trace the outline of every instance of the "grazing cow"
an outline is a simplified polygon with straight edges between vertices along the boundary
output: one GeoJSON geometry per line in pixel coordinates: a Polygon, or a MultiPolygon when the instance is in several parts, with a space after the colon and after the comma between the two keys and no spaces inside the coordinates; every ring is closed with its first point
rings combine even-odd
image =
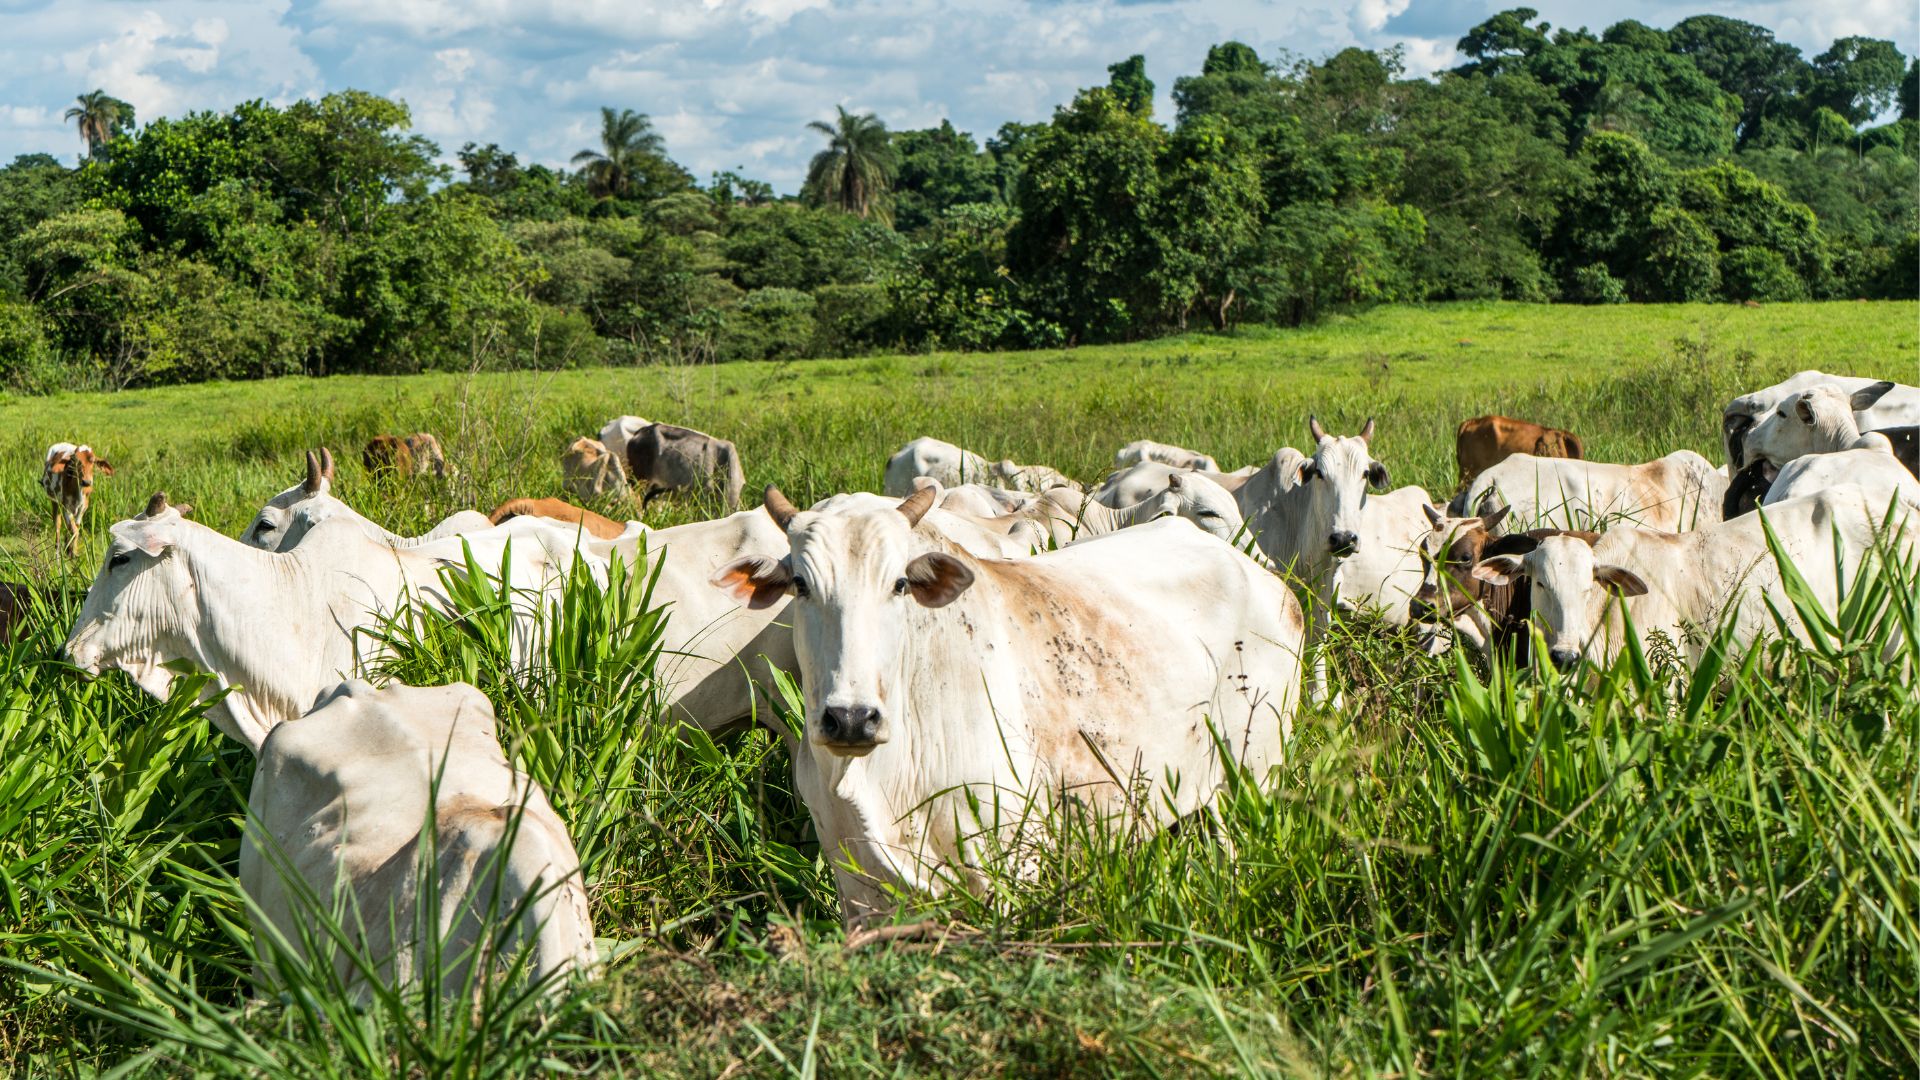
{"type": "Polygon", "coordinates": [[[1572,433],[1531,422],[1498,415],[1484,415],[1461,422],[1456,432],[1456,456],[1460,486],[1466,487],[1483,471],[1518,452],[1540,457],[1583,459],[1585,454],[1580,439],[1572,433]]]}
{"type": "Polygon", "coordinates": [[[1115,454],[1114,467],[1118,471],[1143,462],[1158,462],[1185,471],[1219,472],[1219,466],[1213,457],[1174,445],[1145,440],[1139,440],[1128,444],[1115,454]]]}
{"type": "Polygon", "coordinates": [[[740,457],[733,443],[692,429],[657,422],[644,428],[628,443],[628,460],[636,486],[642,491],[642,511],[655,495],[691,488],[722,498],[729,512],[739,511],[744,478],[740,457]]]}
{"type": "Polygon", "coordinates": [[[1039,522],[1054,543],[1060,545],[1138,525],[1166,516],[1184,517],[1205,532],[1232,543],[1242,530],[1245,522],[1232,495],[1200,473],[1171,473],[1163,490],[1152,498],[1121,508],[1108,507],[1083,494],[1061,487],[1046,491],[1028,516],[1039,522]]]}
{"type": "Polygon", "coordinates": [[[988,465],[988,479],[993,485],[1016,491],[1037,494],[1056,489],[1065,488],[1077,492],[1083,490],[1081,485],[1058,471],[1046,466],[1017,464],[1009,458],[988,465]]]}
{"type": "Polygon", "coordinates": [[[307,715],[278,725],[260,746],[238,863],[256,937],[273,934],[304,962],[324,961],[306,951],[313,941],[333,954],[334,976],[364,996],[368,977],[388,987],[406,987],[437,973],[439,992],[456,995],[467,987],[477,961],[484,975],[498,975],[523,957],[527,975],[551,992],[569,972],[588,973],[595,964],[595,940],[579,861],[566,827],[537,782],[511,765],[501,750],[493,707],[480,691],[466,684],[421,688],[347,681],[330,690],[307,715]],[[349,937],[336,943],[320,925],[323,918],[349,937]]]}
{"type": "MultiPolygon", "coordinates": [[[[1753,465],[1766,464],[1778,468],[1799,457],[1855,449],[1878,449],[1898,456],[1899,449],[1912,446],[1911,439],[1902,439],[1902,447],[1896,447],[1893,436],[1901,432],[1862,431],[1856,416],[1871,409],[1897,387],[1892,382],[1878,382],[1849,395],[1829,384],[1817,385],[1783,399],[1773,411],[1759,418],[1746,436],[1745,453],[1753,465]]],[[[1903,462],[1911,472],[1917,468],[1910,454],[1903,462]]]]}
{"type": "Polygon", "coordinates": [[[884,917],[893,905],[891,886],[938,894],[952,882],[977,890],[986,883],[973,869],[1069,797],[1102,816],[1132,815],[1155,827],[1209,804],[1228,779],[1221,751],[1262,779],[1290,733],[1305,626],[1298,604],[1279,580],[1233,548],[1180,522],[1152,523],[1026,559],[985,560],[915,528],[935,500],[930,488],[887,508],[839,513],[799,512],[771,488],[765,505],[791,541],[787,556],[737,559],[714,574],[713,583],[750,606],[792,602],[790,613],[804,694],[803,733],[794,753],[795,782],[835,871],[844,915],[851,924],[884,917]]]}
{"type": "Polygon", "coordinates": [[[1857,485],[1869,500],[1883,506],[1896,497],[1920,505],[1920,480],[1885,449],[1850,449],[1831,453],[1811,454],[1794,459],[1775,474],[1769,461],[1756,460],[1736,477],[1735,485],[1751,490],[1754,479],[1759,479],[1760,495],[1736,509],[1734,487],[1729,488],[1727,514],[1728,519],[1762,506],[1768,506],[1845,484],[1857,485]],[[1774,476],[1770,483],[1763,480],[1766,475],[1774,476]]]}
{"type": "Polygon", "coordinates": [[[1509,525],[1579,529],[1603,528],[1618,519],[1649,528],[1680,531],[1718,522],[1729,477],[1696,453],[1684,449],[1647,463],[1634,466],[1516,454],[1482,473],[1450,506],[1453,516],[1484,515],[1503,505],[1512,509],[1509,525]]]}
{"type": "Polygon", "coordinates": [[[307,713],[320,693],[380,655],[384,647],[368,633],[410,600],[447,610],[439,571],[465,566],[467,554],[513,589],[520,631],[514,643],[515,659],[524,660],[537,644],[533,622],[578,559],[595,560],[568,530],[536,521],[399,549],[371,539],[351,520],[331,519],[309,531],[295,550],[282,553],[259,551],[188,520],[160,494],[154,495],[142,516],[112,525],[110,550],[84,601],[65,647],[67,656],[85,673],[123,670],[145,691],[164,700],[175,678],[170,663],[181,660],[214,676],[214,685],[232,689],[208,714],[218,728],[257,751],[271,727],[307,713]]]}
{"type": "Polygon", "coordinates": [[[1144,501],[1166,488],[1170,476],[1187,472],[1205,472],[1207,478],[1231,494],[1237,494],[1259,467],[1250,466],[1231,472],[1181,469],[1161,462],[1145,461],[1111,472],[1094,492],[1095,500],[1107,506],[1119,508],[1144,501]]]}
{"type": "MultiPolygon", "coordinates": [[[[1848,396],[1875,384],[1877,380],[1861,377],[1831,375],[1808,369],[1770,387],[1734,398],[1723,410],[1723,443],[1730,469],[1737,472],[1751,462],[1745,444],[1748,433],[1761,418],[1771,413],[1787,398],[1818,385],[1832,385],[1848,396]]],[[[1880,397],[1870,408],[1856,414],[1856,425],[1863,431],[1920,424],[1920,388],[1896,385],[1894,389],[1880,397]]]]}
{"type": "Polygon", "coordinates": [[[589,535],[602,540],[615,540],[626,536],[629,527],[590,510],[554,498],[521,498],[507,501],[494,510],[487,520],[496,526],[518,517],[534,517],[563,523],[584,529],[589,535]]]}
{"type": "Polygon", "coordinates": [[[268,551],[288,551],[298,546],[311,529],[325,521],[339,517],[354,522],[367,537],[392,547],[412,547],[490,527],[486,516],[474,511],[459,511],[442,520],[433,529],[419,537],[402,537],[374,523],[329,493],[336,469],[331,451],[323,448],[306,454],[307,471],[304,480],[273,497],[252,520],[238,538],[250,546],[268,551]]]}
{"type": "Polygon", "coordinates": [[[1420,588],[1409,607],[1410,619],[1434,629],[1430,647],[1444,648],[1450,638],[1460,636],[1485,654],[1508,653],[1515,664],[1527,664],[1530,644],[1531,593],[1528,589],[1494,585],[1473,575],[1475,565],[1494,556],[1529,552],[1547,535],[1571,535],[1597,540],[1598,534],[1544,528],[1516,534],[1501,534],[1500,525],[1509,512],[1504,507],[1485,517],[1447,518],[1435,511],[1429,515],[1433,528],[1422,550],[1423,576],[1420,588]]]}
{"type": "Polygon", "coordinates": [[[652,422],[642,418],[628,415],[615,417],[604,426],[600,434],[600,441],[621,469],[627,468],[629,459],[628,449],[631,439],[652,422]]]}
{"type": "Polygon", "coordinates": [[[583,436],[572,443],[562,457],[563,486],[574,499],[584,502],[605,497],[624,499],[629,495],[624,462],[610,452],[600,440],[583,436]]]}
{"type": "Polygon", "coordinates": [[[925,476],[938,481],[943,488],[952,489],[963,485],[988,482],[995,479],[986,460],[978,454],[932,437],[922,437],[909,442],[888,460],[885,470],[882,493],[890,496],[903,497],[914,493],[914,478],[925,476]]]}
{"type": "Polygon", "coordinates": [[[1427,492],[1415,485],[1365,498],[1360,517],[1360,539],[1352,555],[1337,561],[1331,580],[1331,595],[1336,608],[1343,611],[1373,610],[1390,626],[1404,626],[1410,622],[1409,607],[1422,582],[1421,544],[1431,530],[1427,514],[1434,507],[1427,492]]]}
{"type": "Polygon", "coordinates": [[[438,438],[430,433],[418,432],[404,437],[382,434],[371,439],[363,450],[363,464],[370,477],[389,475],[404,477],[432,475],[443,480],[458,473],[449,466],[438,438]]]}
{"type": "MultiPolygon", "coordinates": [[[[1762,508],[1761,512],[1683,534],[1629,527],[1611,529],[1592,540],[1574,535],[1547,536],[1530,552],[1489,557],[1473,570],[1476,577],[1493,585],[1529,584],[1533,614],[1555,664],[1566,669],[1586,658],[1607,665],[1625,650],[1625,631],[1614,596],[1621,596],[1643,649],[1655,631],[1666,635],[1691,666],[1697,666],[1718,626],[1730,621],[1733,647],[1738,650],[1774,632],[1776,611],[1796,636],[1805,638],[1763,531],[1763,519],[1827,613],[1836,610],[1841,576],[1851,580],[1865,556],[1875,548],[1886,503],[1876,506],[1856,487],[1844,486],[1762,508]]],[[[1896,559],[1912,563],[1912,523],[1895,543],[1896,559]]]]}
{"type": "Polygon", "coordinates": [[[52,445],[46,453],[41,481],[44,490],[57,506],[55,543],[59,543],[63,535],[67,537],[67,550],[70,555],[78,555],[82,522],[89,506],[96,472],[111,476],[114,471],[110,463],[95,454],[90,446],[61,442],[52,445]]]}

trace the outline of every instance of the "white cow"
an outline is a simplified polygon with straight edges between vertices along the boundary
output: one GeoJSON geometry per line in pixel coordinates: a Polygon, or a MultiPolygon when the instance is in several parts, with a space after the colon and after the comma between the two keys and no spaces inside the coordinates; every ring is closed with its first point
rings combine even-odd
{"type": "Polygon", "coordinates": [[[368,538],[355,522],[336,518],[312,529],[295,551],[261,552],[188,520],[158,493],[141,516],[113,525],[107,558],[90,588],[65,647],[74,664],[90,674],[122,669],[147,693],[166,699],[175,677],[167,665],[180,660],[214,676],[214,685],[231,691],[208,712],[216,727],[256,751],[274,726],[307,713],[318,695],[381,654],[382,646],[366,634],[411,600],[446,609],[439,574],[443,567],[463,565],[467,550],[486,572],[499,574],[514,591],[521,630],[513,645],[522,659],[538,644],[530,630],[536,612],[552,597],[579,554],[565,531],[541,522],[401,549],[368,538]]]}
{"type": "Polygon", "coordinates": [[[1104,505],[1118,508],[1141,502],[1165,489],[1169,476],[1190,472],[1204,472],[1210,480],[1230,493],[1237,494],[1248,478],[1258,471],[1259,466],[1248,466],[1232,472],[1221,472],[1209,470],[1188,470],[1156,461],[1145,461],[1111,472],[1094,492],[1094,499],[1104,505]]]}
{"type": "Polygon", "coordinates": [[[1272,575],[1233,549],[1182,522],[1153,523],[1026,559],[982,560],[915,528],[934,500],[925,490],[890,508],[843,513],[798,512],[772,489],[766,506],[791,539],[787,557],[738,559],[715,574],[714,583],[750,605],[774,604],[789,596],[805,702],[803,741],[794,753],[795,781],[835,870],[844,914],[851,923],[884,916],[893,904],[885,885],[939,893],[955,880],[973,889],[984,884],[972,867],[1068,795],[1107,815],[1133,814],[1156,826],[1210,803],[1227,778],[1219,747],[1262,779],[1288,737],[1297,691],[1304,622],[1295,599],[1272,575]]]}
{"type": "MultiPolygon", "coordinates": [[[[1698,664],[1712,635],[1724,621],[1732,624],[1732,645],[1740,649],[1774,632],[1774,610],[1787,618],[1796,636],[1804,636],[1765,538],[1762,517],[1826,611],[1835,611],[1840,588],[1836,565],[1849,579],[1875,545],[1886,503],[1876,505],[1857,487],[1845,486],[1761,508],[1758,512],[1683,534],[1621,526],[1590,539],[1567,535],[1547,536],[1525,555],[1502,555],[1482,561],[1473,576],[1496,586],[1529,583],[1533,616],[1556,666],[1570,667],[1585,657],[1606,665],[1626,650],[1625,630],[1614,595],[1621,596],[1643,648],[1654,631],[1666,635],[1693,666],[1698,664]]],[[[1895,547],[1902,562],[1912,563],[1912,528],[1910,521],[1895,547]]],[[[1902,507],[1903,518],[1915,508],[1902,507]]]]}
{"type": "Polygon", "coordinates": [[[940,487],[939,508],[978,517],[995,517],[1011,515],[1032,509],[1038,501],[1034,494],[981,484],[966,484],[953,487],[942,487],[932,477],[916,477],[913,482],[914,490],[929,485],[940,487]]]}
{"type": "Polygon", "coordinates": [[[1802,456],[1858,449],[1881,450],[1891,455],[1894,447],[1888,437],[1875,431],[1862,432],[1856,415],[1871,409],[1895,388],[1893,383],[1881,382],[1849,394],[1830,384],[1817,385],[1784,398],[1772,411],[1762,415],[1746,435],[1745,453],[1749,462],[1768,462],[1777,469],[1802,456]]]}
{"type": "Polygon", "coordinates": [[[1178,469],[1219,472],[1219,467],[1214,458],[1182,447],[1146,440],[1139,440],[1128,444],[1115,454],[1114,469],[1123,469],[1136,464],[1150,461],[1170,465],[1178,469]]]}
{"type": "Polygon", "coordinates": [[[1600,529],[1619,522],[1672,531],[1682,531],[1719,522],[1729,477],[1696,452],[1681,450],[1647,463],[1633,466],[1517,453],[1482,472],[1449,508],[1454,516],[1485,515],[1503,506],[1512,508],[1506,524],[1508,532],[1535,528],[1600,529]]]}
{"type": "Polygon", "coordinates": [[[995,479],[985,458],[978,454],[935,438],[921,437],[905,445],[888,460],[884,474],[883,494],[902,498],[914,491],[913,479],[924,476],[936,480],[946,489],[968,484],[987,483],[995,479]]]}
{"type": "Polygon", "coordinates": [[[613,418],[604,425],[600,434],[601,441],[621,469],[625,470],[628,466],[628,443],[642,429],[651,425],[651,421],[635,416],[628,415],[613,418]]]}
{"type": "Polygon", "coordinates": [[[1920,480],[1885,449],[1852,449],[1829,453],[1811,454],[1794,459],[1781,469],[1761,501],[1761,505],[1771,505],[1847,484],[1859,487],[1867,498],[1883,507],[1896,497],[1920,505],[1920,480]]]}
{"type": "Polygon", "coordinates": [[[1055,544],[1063,545],[1081,539],[1102,535],[1167,516],[1183,517],[1210,534],[1231,542],[1242,532],[1244,521],[1234,497],[1201,473],[1171,473],[1161,491],[1145,500],[1117,509],[1101,504],[1089,496],[1062,487],[1046,491],[1028,515],[1039,524],[1055,544]]]}
{"type": "MultiPolygon", "coordinates": [[[[368,975],[386,986],[406,986],[437,972],[441,992],[454,995],[467,986],[476,961],[491,975],[524,957],[525,971],[551,992],[568,972],[588,972],[595,963],[594,935],[577,854],[565,826],[536,781],[511,767],[501,749],[492,706],[479,690],[464,684],[427,688],[348,681],[328,692],[307,715],[276,726],[259,749],[238,868],[257,939],[274,934],[294,956],[309,963],[324,959],[308,952],[309,941],[331,952],[336,977],[365,994],[368,975]],[[348,941],[336,941],[320,922],[323,918],[346,933],[348,941]]],[[[272,977],[275,949],[259,949],[272,977]]]]}
{"type": "Polygon", "coordinates": [[[1414,485],[1366,498],[1361,512],[1360,540],[1352,555],[1339,561],[1333,570],[1331,595],[1337,608],[1345,610],[1375,609],[1388,625],[1401,626],[1410,624],[1409,606],[1423,584],[1425,567],[1421,557],[1422,546],[1435,530],[1428,516],[1433,508],[1428,492],[1414,485]]]}
{"type": "MultiPolygon", "coordinates": [[[[1723,410],[1723,443],[1731,471],[1737,472],[1753,460],[1745,447],[1746,436],[1760,418],[1772,412],[1787,398],[1818,385],[1831,385],[1848,396],[1873,385],[1878,381],[1865,377],[1831,375],[1808,369],[1772,386],[1734,398],[1723,410]]],[[[1920,424],[1920,388],[1895,384],[1892,390],[1874,401],[1868,409],[1857,412],[1856,421],[1862,431],[1906,425],[1920,424]]]]}
{"type": "Polygon", "coordinates": [[[442,520],[433,529],[419,537],[403,537],[377,525],[329,493],[335,467],[330,451],[323,448],[317,453],[308,451],[306,479],[273,497],[248,525],[239,538],[248,545],[267,551],[288,551],[297,546],[312,528],[335,517],[353,521],[367,537],[393,547],[409,547],[492,527],[486,515],[473,511],[459,511],[442,520]]]}

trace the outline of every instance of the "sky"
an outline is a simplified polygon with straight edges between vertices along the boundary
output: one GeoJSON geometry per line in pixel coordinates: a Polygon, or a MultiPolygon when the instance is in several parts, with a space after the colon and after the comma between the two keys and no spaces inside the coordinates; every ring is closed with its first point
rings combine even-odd
{"type": "MultiPolygon", "coordinates": [[[[1158,115],[1172,116],[1169,92],[1176,77],[1197,72],[1210,44],[1242,40],[1268,59],[1319,58],[1347,46],[1404,46],[1409,73],[1422,76],[1455,64],[1454,43],[1467,28],[1509,4],[1462,0],[1124,0],[1099,4],[1074,0],[570,0],[0,0],[0,162],[27,152],[50,152],[71,164],[81,150],[77,132],[61,115],[79,93],[98,87],[133,104],[141,121],[261,98],[280,104],[350,87],[398,98],[410,105],[415,129],[438,142],[448,162],[466,141],[495,142],[529,160],[557,166],[596,141],[600,105],[649,113],[673,157],[701,180],[724,168],[769,181],[783,194],[796,190],[821,139],[804,125],[831,116],[836,105],[876,113],[894,130],[930,126],[946,118],[983,140],[1007,120],[1042,121],[1081,87],[1104,84],[1108,63],[1142,52],[1159,93],[1158,115]]],[[[1890,37],[1908,55],[1920,48],[1920,6],[1912,0],[1708,0],[1704,2],[1525,0],[1553,25],[1603,27],[1629,17],[1663,28],[1691,14],[1716,13],[1759,23],[1813,57],[1839,35],[1890,37]]]]}

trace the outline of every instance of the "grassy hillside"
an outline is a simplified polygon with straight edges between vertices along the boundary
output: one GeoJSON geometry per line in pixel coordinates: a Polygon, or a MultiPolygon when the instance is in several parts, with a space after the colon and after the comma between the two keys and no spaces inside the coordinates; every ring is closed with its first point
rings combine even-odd
{"type": "MultiPolygon", "coordinates": [[[[1591,682],[1423,654],[1378,626],[1342,626],[1332,657],[1345,707],[1300,717],[1285,766],[1231,792],[1211,814],[1154,837],[1069,817],[1055,822],[1036,878],[998,877],[991,898],[952,897],[911,912],[934,929],[891,950],[849,941],[780,748],[760,732],[718,746],[665,725],[631,680],[651,663],[636,623],[610,616],[604,644],[525,673],[455,626],[433,625],[389,669],[412,682],[476,681],[571,829],[585,862],[596,929],[617,959],[605,979],[545,1003],[492,996],[476,1010],[400,996],[358,1004],[319,978],[258,987],[233,868],[252,758],[214,733],[185,696],[155,703],[118,675],[84,684],[53,657],[114,521],[161,487],[230,534],[298,473],[307,446],[342,450],[341,497],[404,532],[457,508],[557,490],[559,449],[619,411],[689,423],[737,440],[751,490],[775,480],[800,498],[878,484],[886,454],[919,433],[1096,478],[1118,445],[1141,436],[1187,444],[1238,465],[1305,442],[1308,412],[1345,431],[1378,416],[1377,453],[1400,481],[1450,489],[1452,426],[1481,411],[1511,412],[1575,429],[1599,457],[1636,460],[1687,445],[1717,458],[1717,408],[1731,394],[1804,367],[1920,380],[1920,304],[1577,308],[1481,305],[1385,310],[1319,327],[1062,352],[483,376],[294,380],[0,402],[0,576],[32,583],[41,604],[26,640],[0,648],[0,1060],[0,1072],[73,1074],[125,1063],[133,1075],[513,1075],[573,1071],[676,1075],[1911,1075],[1920,1070],[1920,725],[1920,589],[1873,581],[1825,646],[1777,649],[1692,681],[1659,649],[1591,682]],[[56,438],[87,440],[113,459],[80,561],[51,554],[39,455],[56,438]],[[448,483],[368,485],[356,449],[377,430],[438,432],[462,474],[448,483]]],[[[687,519],[700,508],[656,503],[657,524],[687,519]]],[[[579,595],[580,609],[619,615],[619,602],[579,595]]]]}

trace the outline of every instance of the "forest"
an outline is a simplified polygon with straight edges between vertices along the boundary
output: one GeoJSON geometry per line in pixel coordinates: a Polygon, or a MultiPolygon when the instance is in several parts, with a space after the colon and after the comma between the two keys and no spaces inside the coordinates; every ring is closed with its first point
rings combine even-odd
{"type": "Polygon", "coordinates": [[[886,352],[1076,346],[1251,324],[1295,326],[1362,305],[1476,299],[1590,304],[1912,298],[1920,294],[1920,69],[1889,40],[1844,37],[1812,57],[1751,22],[1700,14],[1663,29],[1623,20],[1600,32],[1551,26],[1519,7],[1465,30],[1456,69],[1409,79],[1398,52],[1350,49],[1317,60],[1262,55],[1237,41],[1212,46],[1200,72],[1173,79],[1174,117],[1155,116],[1156,87],[1139,55],[1112,64],[1108,84],[1082,90],[1044,123],[1006,123],[983,140],[951,126],[904,131],[846,107],[810,126],[820,148],[796,197],[728,171],[701,180],[677,163],[644,111],[603,108],[600,139],[561,168],[523,161],[512,149],[469,141],[453,157],[411,129],[406,104],[352,89],[280,106],[261,101],[143,123],[107,89],[83,94],[68,114],[87,150],[74,170],[41,152],[0,168],[0,391],[22,394],[276,376],[798,359],[886,352]]]}

